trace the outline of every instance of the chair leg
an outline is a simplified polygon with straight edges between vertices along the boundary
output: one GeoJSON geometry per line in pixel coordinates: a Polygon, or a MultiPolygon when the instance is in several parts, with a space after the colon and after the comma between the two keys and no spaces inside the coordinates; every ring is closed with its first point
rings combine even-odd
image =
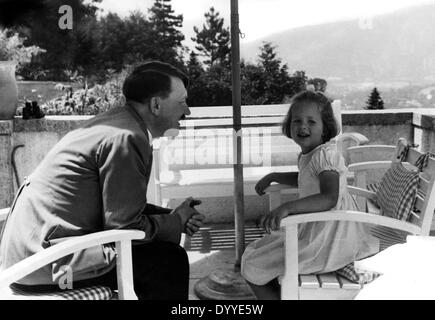
{"type": "Polygon", "coordinates": [[[298,226],[296,225],[285,226],[285,273],[282,279],[281,288],[281,300],[299,300],[299,290],[298,275],[299,271],[298,264],[298,232],[297,234],[298,226]]]}
{"type": "Polygon", "coordinates": [[[132,256],[131,241],[121,241],[116,243],[117,259],[117,266],[116,264],[117,272],[118,294],[120,300],[138,300],[134,290],[133,272],[132,265],[132,256]]]}

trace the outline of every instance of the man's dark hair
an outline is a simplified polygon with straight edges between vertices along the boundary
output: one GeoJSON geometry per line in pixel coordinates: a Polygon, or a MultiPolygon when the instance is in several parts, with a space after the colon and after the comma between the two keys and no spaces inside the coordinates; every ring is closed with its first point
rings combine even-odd
{"type": "Polygon", "coordinates": [[[131,100],[139,102],[143,102],[154,96],[159,96],[165,98],[170,94],[171,88],[171,77],[176,77],[182,80],[186,88],[188,87],[189,81],[187,76],[177,68],[169,64],[158,61],[149,61],[135,67],[131,73],[127,77],[124,82],[122,90],[126,100],[131,100]]]}

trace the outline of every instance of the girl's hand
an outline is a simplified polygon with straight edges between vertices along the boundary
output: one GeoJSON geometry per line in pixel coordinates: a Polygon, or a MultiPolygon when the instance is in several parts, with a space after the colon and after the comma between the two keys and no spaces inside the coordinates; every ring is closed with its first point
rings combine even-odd
{"type": "Polygon", "coordinates": [[[281,206],[279,206],[268,214],[265,215],[261,217],[259,225],[264,228],[267,233],[269,233],[272,231],[278,231],[280,228],[280,223],[282,219],[288,215],[288,211],[286,210],[281,206]]]}
{"type": "Polygon", "coordinates": [[[270,173],[265,176],[258,181],[255,187],[255,190],[259,196],[264,195],[264,190],[268,187],[269,187],[272,182],[274,182],[272,173],[270,173]]]}

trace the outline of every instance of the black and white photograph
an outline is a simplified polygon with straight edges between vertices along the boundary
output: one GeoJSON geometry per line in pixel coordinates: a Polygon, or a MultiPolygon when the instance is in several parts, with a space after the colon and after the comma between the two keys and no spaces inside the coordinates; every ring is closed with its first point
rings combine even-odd
{"type": "Polygon", "coordinates": [[[269,300],[435,300],[435,36],[435,0],[0,0],[0,300],[135,300],[165,302],[159,312],[167,318],[262,318],[288,303],[270,304],[269,300]]]}

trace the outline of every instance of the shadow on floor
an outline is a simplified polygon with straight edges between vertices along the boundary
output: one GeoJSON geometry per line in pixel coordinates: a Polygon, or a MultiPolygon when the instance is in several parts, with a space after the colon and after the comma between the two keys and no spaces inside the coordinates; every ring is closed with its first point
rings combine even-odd
{"type": "MultiPolygon", "coordinates": [[[[235,230],[233,226],[229,225],[215,225],[213,226],[209,226],[202,228],[192,237],[186,237],[184,247],[188,251],[198,251],[202,253],[207,253],[211,251],[230,249],[235,249],[235,230]]],[[[264,230],[254,226],[245,226],[245,245],[247,245],[251,242],[262,237],[265,233],[264,230]]]]}
{"type": "MultiPolygon", "coordinates": [[[[185,237],[183,245],[187,252],[189,257],[190,267],[190,281],[189,300],[199,300],[194,291],[194,287],[197,281],[209,275],[213,271],[218,269],[231,270],[237,269],[236,265],[235,242],[235,230],[233,225],[227,224],[220,224],[216,225],[210,225],[201,229],[192,237],[185,237]]],[[[264,231],[254,225],[247,225],[245,228],[245,244],[247,245],[251,242],[264,236],[264,231]]]]}

